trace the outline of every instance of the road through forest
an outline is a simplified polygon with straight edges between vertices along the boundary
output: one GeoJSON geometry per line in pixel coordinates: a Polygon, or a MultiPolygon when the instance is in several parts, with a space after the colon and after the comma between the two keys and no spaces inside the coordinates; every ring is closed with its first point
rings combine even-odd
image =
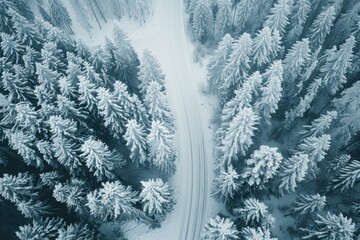
{"type": "MultiPolygon", "coordinates": [[[[205,113],[204,106],[200,102],[199,82],[204,81],[205,75],[198,65],[193,63],[192,53],[193,49],[188,38],[185,26],[186,22],[182,0],[154,0],[154,15],[156,19],[152,31],[148,31],[137,33],[128,32],[129,37],[140,55],[142,49],[147,48],[157,57],[166,76],[167,95],[174,111],[177,130],[176,135],[176,143],[179,157],[176,172],[172,180],[177,201],[175,207],[163,224],[161,228],[141,236],[141,239],[165,239],[198,240],[208,213],[208,203],[210,192],[213,161],[211,146],[211,132],[209,128],[210,114],[205,113]]],[[[138,239],[140,235],[133,237],[138,239]]]]}

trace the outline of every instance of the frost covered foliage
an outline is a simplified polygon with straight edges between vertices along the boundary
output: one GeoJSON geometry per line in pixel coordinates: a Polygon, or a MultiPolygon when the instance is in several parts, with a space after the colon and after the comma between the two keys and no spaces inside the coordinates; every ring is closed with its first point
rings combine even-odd
{"type": "MultiPolygon", "coordinates": [[[[165,77],[156,59],[149,51],[145,51],[140,61],[125,35],[118,27],[114,28],[113,37],[106,40],[104,45],[91,48],[71,38],[71,22],[61,0],[36,1],[41,4],[41,12],[46,21],[35,21],[27,1],[0,1],[0,72],[1,76],[0,91],[0,163],[0,195],[3,208],[2,217],[17,213],[16,221],[11,223],[12,233],[0,233],[3,239],[14,239],[17,227],[16,236],[21,239],[102,239],[97,230],[102,223],[112,221],[120,222],[124,219],[135,219],[157,227],[174,204],[170,186],[160,178],[149,180],[142,173],[147,172],[155,177],[164,177],[175,170],[176,149],[173,144],[175,129],[173,114],[168,104],[164,82],[165,77]]],[[[149,1],[126,1],[130,8],[148,8],[149,1]]],[[[101,1],[85,1],[100,12],[101,1]]],[[[71,1],[79,4],[84,1],[71,1]]],[[[123,1],[111,1],[119,4],[123,1]]],[[[136,13],[140,9],[131,9],[136,13]]]]}
{"type": "Polygon", "coordinates": [[[282,239],[355,239],[359,227],[358,216],[352,210],[359,198],[360,164],[359,160],[360,106],[360,26],[360,3],[355,0],[344,1],[340,0],[319,1],[303,0],[185,0],[184,4],[195,42],[210,53],[207,68],[207,91],[219,100],[214,116],[215,156],[217,171],[212,190],[213,195],[226,204],[228,212],[232,212],[234,221],[240,236],[245,239],[271,239],[275,237],[282,239]],[[262,212],[268,212],[265,222],[273,222],[272,211],[277,223],[272,229],[262,223],[262,212]]]}

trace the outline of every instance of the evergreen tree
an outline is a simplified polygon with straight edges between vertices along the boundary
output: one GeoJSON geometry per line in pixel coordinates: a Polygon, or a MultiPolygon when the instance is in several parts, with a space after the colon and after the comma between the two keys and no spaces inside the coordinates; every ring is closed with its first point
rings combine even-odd
{"type": "Polygon", "coordinates": [[[273,60],[276,56],[280,49],[281,40],[279,34],[278,30],[276,30],[272,31],[268,26],[266,26],[259,31],[254,39],[253,44],[253,61],[259,66],[261,66],[268,63],[273,60]]]}
{"type": "Polygon", "coordinates": [[[83,213],[87,210],[85,210],[86,198],[86,194],[84,190],[84,186],[86,190],[86,183],[83,181],[75,179],[72,179],[70,183],[64,183],[66,184],[59,183],[54,186],[53,195],[53,196],[58,202],[65,203],[68,207],[70,209],[74,209],[76,212],[83,213]]]}
{"type": "Polygon", "coordinates": [[[255,186],[263,187],[276,173],[278,169],[283,158],[281,154],[279,153],[277,148],[273,148],[265,145],[263,145],[251,155],[250,159],[246,160],[246,167],[244,171],[241,176],[244,181],[250,186],[257,185],[255,186]]]}
{"type": "Polygon", "coordinates": [[[31,218],[36,219],[40,218],[45,215],[48,215],[50,211],[49,210],[49,206],[45,204],[45,203],[38,200],[37,200],[29,199],[31,200],[24,201],[20,201],[16,203],[18,210],[27,218],[31,218]]]}
{"type": "Polygon", "coordinates": [[[36,239],[40,239],[47,240],[54,239],[58,237],[58,230],[64,227],[65,223],[63,219],[59,218],[41,218],[39,219],[35,219],[33,220],[31,225],[29,224],[22,226],[19,227],[19,231],[16,232],[16,236],[21,240],[36,239]]]}
{"type": "Polygon", "coordinates": [[[300,135],[301,134],[305,137],[315,136],[319,136],[325,133],[330,127],[332,123],[337,117],[338,115],[336,111],[327,111],[327,113],[326,114],[322,114],[320,117],[313,120],[310,125],[307,125],[303,126],[304,130],[300,131],[300,135]]]}
{"type": "Polygon", "coordinates": [[[259,100],[255,103],[255,110],[264,117],[265,122],[270,125],[271,114],[275,113],[276,112],[278,108],[278,104],[281,98],[282,94],[281,79],[276,76],[272,77],[271,77],[265,82],[265,86],[264,86],[260,88],[261,92],[261,96],[259,100]]]}
{"type": "Polygon", "coordinates": [[[337,172],[345,167],[350,160],[351,158],[352,157],[348,154],[341,154],[332,159],[331,163],[330,164],[331,170],[337,172]]]}
{"type": "Polygon", "coordinates": [[[2,197],[14,203],[18,203],[24,200],[36,198],[38,194],[34,175],[27,172],[23,173],[19,172],[16,176],[5,173],[0,179],[0,193],[2,197]]]}
{"type": "Polygon", "coordinates": [[[223,91],[228,92],[232,87],[236,87],[240,85],[246,77],[246,73],[250,66],[249,61],[250,63],[250,56],[252,52],[252,39],[248,33],[244,33],[240,38],[233,43],[232,47],[232,51],[226,65],[223,70],[221,78],[222,80],[222,85],[223,91]]]}
{"type": "Polygon", "coordinates": [[[253,9],[254,7],[254,0],[240,0],[236,6],[235,24],[234,25],[239,29],[238,32],[242,33],[244,30],[244,28],[250,17],[253,9]]]}
{"type": "Polygon", "coordinates": [[[97,90],[95,85],[89,81],[83,76],[80,76],[79,79],[78,85],[79,99],[80,105],[86,107],[84,108],[89,109],[90,112],[95,113],[97,112],[97,90]]]}
{"type": "Polygon", "coordinates": [[[332,25],[333,27],[333,22],[335,19],[335,10],[334,6],[330,6],[319,14],[314,21],[311,26],[309,32],[309,37],[311,44],[312,49],[315,50],[321,47],[324,42],[326,37],[330,32],[332,25]]]}
{"type": "Polygon", "coordinates": [[[52,139],[57,139],[55,138],[61,139],[65,137],[73,138],[75,137],[78,130],[77,127],[75,120],[65,119],[59,116],[51,116],[49,120],[50,130],[52,134],[52,139]]]}
{"type": "Polygon", "coordinates": [[[245,227],[241,232],[241,234],[244,239],[245,240],[279,240],[276,238],[272,238],[271,235],[270,230],[261,228],[262,227],[255,228],[245,227]]]}
{"type": "Polygon", "coordinates": [[[109,150],[108,146],[99,140],[87,139],[82,145],[80,149],[82,153],[80,156],[86,159],[86,164],[90,171],[95,173],[94,174],[99,180],[113,178],[113,173],[111,172],[114,167],[116,163],[113,158],[113,153],[109,150]]]}
{"type": "Polygon", "coordinates": [[[35,108],[28,103],[26,102],[22,102],[17,104],[16,104],[15,108],[16,112],[15,124],[14,126],[15,128],[19,128],[23,130],[29,130],[33,133],[36,133],[40,127],[41,121],[39,114],[35,109],[35,108]]]}
{"type": "Polygon", "coordinates": [[[345,191],[353,187],[360,177],[360,161],[356,160],[352,160],[354,161],[351,161],[347,164],[341,169],[340,170],[339,174],[332,179],[331,185],[331,189],[340,189],[341,191],[345,191]]]}
{"type": "Polygon", "coordinates": [[[220,0],[219,5],[219,9],[216,16],[214,34],[217,39],[222,39],[223,36],[230,31],[231,27],[232,16],[231,7],[231,0],[220,0]]]}
{"type": "Polygon", "coordinates": [[[160,85],[162,90],[164,90],[164,86],[165,76],[162,71],[159,63],[156,57],[152,55],[150,51],[146,49],[145,49],[142,54],[142,58],[140,60],[140,64],[139,68],[138,77],[140,81],[140,83],[137,88],[139,88],[141,93],[145,96],[151,82],[156,82],[160,85]]]}
{"type": "Polygon", "coordinates": [[[360,125],[358,120],[359,118],[359,111],[355,110],[359,108],[360,99],[359,98],[358,90],[360,86],[360,81],[356,81],[353,85],[342,92],[340,97],[333,100],[333,104],[339,115],[333,134],[337,141],[340,146],[348,143],[354,135],[355,136],[360,130],[360,125]]]}
{"type": "Polygon", "coordinates": [[[334,95],[342,86],[347,81],[345,75],[350,66],[352,62],[353,56],[353,49],[355,45],[355,37],[351,35],[346,41],[346,42],[339,47],[339,50],[331,51],[326,54],[326,63],[320,68],[320,72],[323,74],[324,82],[329,89],[330,93],[334,95]]]}
{"type": "Polygon", "coordinates": [[[97,236],[96,235],[94,230],[90,228],[89,227],[89,226],[85,224],[86,225],[75,223],[77,224],[72,224],[68,225],[64,228],[59,229],[58,234],[59,232],[59,234],[56,240],[75,240],[96,239],[97,236]]]}
{"type": "Polygon", "coordinates": [[[23,44],[22,46],[19,40],[15,39],[15,36],[7,34],[3,32],[0,34],[1,38],[1,45],[2,53],[5,58],[7,62],[17,64],[22,62],[22,57],[24,53],[25,50],[23,44]]]}
{"type": "Polygon", "coordinates": [[[112,95],[109,90],[101,87],[97,89],[97,101],[98,99],[97,105],[100,114],[103,118],[105,122],[104,123],[105,127],[110,127],[113,136],[119,139],[124,130],[124,124],[125,124],[127,120],[125,116],[122,108],[120,107],[118,102],[116,98],[118,98],[112,95]]]}
{"type": "Polygon", "coordinates": [[[342,213],[337,215],[327,212],[325,216],[318,215],[315,221],[315,228],[309,229],[301,229],[308,234],[302,237],[304,239],[318,238],[316,239],[338,239],[349,240],[353,239],[356,228],[354,223],[353,223],[351,218],[344,217],[342,213]]]}
{"type": "Polygon", "coordinates": [[[238,208],[234,209],[234,213],[240,215],[241,219],[245,221],[246,225],[251,224],[260,224],[269,214],[266,205],[255,198],[249,198],[244,201],[244,205],[242,208],[238,208]]]}
{"type": "Polygon", "coordinates": [[[292,0],[278,0],[278,3],[277,3],[271,8],[270,13],[267,18],[264,24],[264,26],[268,26],[272,31],[276,30],[279,31],[280,35],[284,35],[286,26],[289,22],[288,17],[290,15],[291,11],[292,4],[292,0]]]}
{"type": "Polygon", "coordinates": [[[360,3],[355,3],[355,5],[351,6],[351,8],[344,13],[341,14],[339,18],[335,23],[334,27],[331,33],[331,38],[332,42],[336,44],[342,42],[348,37],[350,36],[353,31],[355,31],[356,27],[357,24],[360,19],[359,13],[360,7],[360,3]]]}
{"type": "Polygon", "coordinates": [[[166,97],[165,92],[161,90],[161,86],[156,82],[152,81],[149,85],[145,98],[145,104],[149,110],[150,115],[152,116],[152,120],[155,121],[159,121],[163,123],[172,133],[174,128],[173,122],[174,120],[173,114],[170,109],[170,107],[166,97]]]}
{"type": "Polygon", "coordinates": [[[240,185],[240,176],[233,167],[232,165],[228,165],[227,170],[224,169],[220,170],[220,173],[218,177],[214,180],[213,193],[216,196],[220,199],[226,202],[227,202],[234,198],[235,194],[239,191],[240,185]]]}
{"type": "Polygon", "coordinates": [[[143,205],[143,211],[154,217],[157,220],[161,220],[167,212],[171,210],[174,201],[171,196],[171,192],[170,188],[167,183],[165,183],[160,179],[155,180],[151,179],[147,181],[141,181],[142,189],[139,196],[143,205]]]}
{"type": "Polygon", "coordinates": [[[228,218],[223,218],[217,215],[216,217],[209,220],[205,226],[203,238],[207,240],[232,240],[239,239],[238,234],[239,233],[236,228],[236,225],[228,218]]]}
{"type": "Polygon", "coordinates": [[[226,34],[222,39],[219,44],[218,47],[214,52],[208,65],[207,66],[207,79],[209,87],[209,90],[214,93],[218,93],[219,89],[218,89],[221,85],[221,76],[222,70],[223,70],[230,55],[233,41],[233,38],[229,35],[231,34],[226,34]]]}
{"type": "Polygon", "coordinates": [[[324,208],[326,204],[326,197],[319,194],[311,195],[303,195],[301,194],[299,198],[296,201],[292,209],[297,215],[301,216],[309,214],[319,213],[319,212],[323,211],[324,208]]]}
{"type": "Polygon", "coordinates": [[[133,191],[131,187],[122,185],[118,180],[114,182],[103,182],[101,188],[92,192],[87,195],[87,201],[86,205],[90,210],[91,215],[98,218],[105,220],[115,220],[121,216],[121,215],[130,216],[137,213],[138,210],[134,206],[139,200],[137,191],[133,191]]]}
{"type": "Polygon", "coordinates": [[[307,172],[309,160],[308,156],[305,154],[298,154],[284,160],[280,168],[279,174],[280,182],[281,183],[277,186],[282,194],[285,190],[285,192],[294,191],[297,185],[297,183],[303,181],[305,176],[307,172]]]}
{"type": "Polygon", "coordinates": [[[37,97],[39,106],[42,103],[51,103],[55,100],[56,95],[59,91],[58,83],[59,77],[59,73],[55,71],[50,69],[45,65],[40,63],[36,63],[36,73],[38,76],[38,82],[40,83],[35,89],[35,93],[37,97]]]}
{"type": "Polygon", "coordinates": [[[320,87],[322,84],[323,80],[318,78],[319,79],[316,79],[311,83],[307,89],[307,92],[305,96],[300,98],[300,102],[299,103],[295,108],[290,110],[285,113],[285,122],[286,126],[290,126],[296,118],[302,118],[306,111],[310,109],[311,105],[310,105],[314,99],[317,95],[320,87]]]}
{"type": "Polygon", "coordinates": [[[306,38],[301,41],[298,41],[294,44],[286,55],[283,61],[284,74],[285,84],[285,90],[288,96],[293,96],[296,92],[296,83],[295,81],[299,75],[303,68],[305,64],[310,58],[310,52],[309,40],[306,38]]]}
{"type": "Polygon", "coordinates": [[[175,150],[173,144],[173,136],[163,123],[159,121],[153,121],[151,125],[151,129],[149,134],[147,140],[149,147],[149,154],[150,160],[153,165],[161,170],[166,173],[171,172],[175,170],[175,164],[174,162],[176,157],[175,150]]]}
{"type": "Polygon", "coordinates": [[[125,139],[127,143],[126,145],[130,148],[131,152],[130,157],[132,160],[140,163],[144,163],[147,159],[147,155],[146,134],[144,127],[137,123],[138,122],[134,119],[129,121],[128,122],[126,126],[126,131],[124,135],[124,139],[125,139]]]}
{"type": "Polygon", "coordinates": [[[252,139],[254,135],[254,131],[256,130],[255,126],[258,120],[258,116],[254,113],[252,109],[247,107],[243,107],[238,113],[230,123],[229,128],[225,137],[222,142],[222,146],[221,149],[223,153],[222,162],[223,165],[229,165],[233,160],[238,159],[238,155],[242,155],[242,156],[246,155],[247,150],[253,143],[252,139]]]}
{"type": "Polygon", "coordinates": [[[311,11],[311,4],[309,0],[297,0],[299,1],[295,1],[294,9],[291,11],[293,12],[291,16],[290,17],[290,24],[288,28],[289,30],[286,34],[286,41],[290,47],[294,42],[298,40],[302,33],[308,17],[311,11]]]}
{"type": "Polygon", "coordinates": [[[72,29],[71,27],[72,23],[68,13],[66,9],[62,4],[61,2],[54,0],[47,0],[47,8],[50,19],[51,24],[62,29],[68,33],[69,34],[74,34],[72,29]]]}
{"type": "Polygon", "coordinates": [[[213,32],[212,28],[213,24],[212,14],[210,6],[208,0],[198,0],[193,11],[193,14],[194,18],[192,24],[192,26],[196,40],[197,40],[203,43],[207,41],[208,39],[212,37],[213,32]]]}
{"type": "Polygon", "coordinates": [[[81,160],[79,156],[79,146],[70,139],[63,138],[59,137],[57,137],[52,140],[52,149],[54,156],[58,159],[59,163],[68,168],[71,172],[78,167],[81,166],[81,160]]]}
{"type": "Polygon", "coordinates": [[[331,139],[330,135],[326,134],[323,135],[319,137],[309,137],[304,139],[299,146],[299,151],[304,154],[308,155],[309,161],[309,169],[315,176],[315,174],[318,170],[317,168],[317,164],[325,158],[327,152],[330,148],[331,139]]]}

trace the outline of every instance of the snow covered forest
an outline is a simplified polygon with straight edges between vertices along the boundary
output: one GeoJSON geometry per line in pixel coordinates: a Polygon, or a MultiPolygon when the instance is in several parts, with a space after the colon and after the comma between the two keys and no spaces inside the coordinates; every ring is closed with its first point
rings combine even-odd
{"type": "Polygon", "coordinates": [[[345,240],[360,239],[360,11],[359,0],[45,0],[0,0],[0,239],[42,240],[129,239],[233,240],[308,239],[345,240]]]}

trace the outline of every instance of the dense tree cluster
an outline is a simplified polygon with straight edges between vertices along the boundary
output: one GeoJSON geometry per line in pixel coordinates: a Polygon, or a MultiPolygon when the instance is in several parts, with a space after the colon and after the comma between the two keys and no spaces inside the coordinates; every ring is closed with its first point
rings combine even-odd
{"type": "Polygon", "coordinates": [[[344,1],[340,0],[315,1],[305,0],[184,0],[185,9],[188,14],[189,26],[197,43],[212,52],[207,67],[208,92],[218,97],[221,115],[217,115],[215,138],[216,142],[215,156],[219,175],[215,178],[212,192],[217,198],[226,203],[227,208],[233,215],[224,214],[230,223],[218,231],[216,226],[225,222],[221,215],[209,221],[205,228],[204,239],[270,239],[280,232],[279,226],[272,230],[267,223],[275,219],[269,214],[275,209],[281,213],[276,215],[280,226],[288,218],[295,222],[278,238],[297,239],[357,239],[360,216],[352,209],[358,209],[360,172],[359,151],[360,73],[359,63],[360,55],[360,4],[355,0],[344,1]],[[236,232],[236,236],[223,237],[225,233],[236,232]],[[278,207],[286,201],[286,206],[278,207]],[[298,199],[292,202],[286,199],[298,199]]]}
{"type": "MultiPolygon", "coordinates": [[[[15,234],[20,239],[102,239],[97,229],[102,222],[136,219],[152,226],[158,226],[174,204],[171,187],[161,179],[146,179],[138,173],[142,171],[152,172],[152,176],[164,177],[175,170],[176,149],[173,144],[175,131],[174,118],[167,99],[164,81],[165,77],[155,57],[147,49],[139,60],[126,35],[116,26],[112,37],[106,40],[104,45],[91,48],[72,38],[71,21],[61,1],[49,0],[40,9],[44,19],[35,21],[27,1],[0,1],[0,27],[1,31],[0,66],[1,81],[0,86],[0,164],[0,194],[5,216],[17,209],[24,217],[18,219],[19,224],[26,223],[15,234]],[[130,178],[126,172],[138,172],[130,178]]],[[[132,8],[143,8],[147,1],[124,1],[132,8]]],[[[90,5],[97,6],[101,1],[85,1],[90,5]]],[[[146,16],[138,9],[131,9],[142,17],[146,16]]],[[[3,239],[14,239],[15,231],[10,235],[3,239]]],[[[84,1],[71,1],[79,4],[84,1]]],[[[123,1],[111,1],[115,4],[123,1]]]]}

